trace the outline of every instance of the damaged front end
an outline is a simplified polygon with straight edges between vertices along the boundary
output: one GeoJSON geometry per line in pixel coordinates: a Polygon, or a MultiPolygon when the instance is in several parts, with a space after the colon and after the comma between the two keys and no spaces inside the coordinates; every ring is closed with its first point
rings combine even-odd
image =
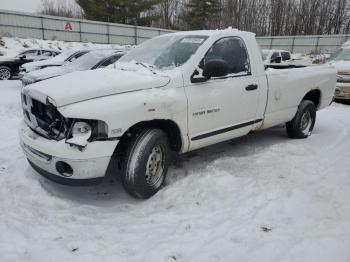
{"type": "Polygon", "coordinates": [[[68,128],[68,124],[66,120],[58,111],[48,97],[45,104],[23,93],[22,94],[22,105],[25,123],[36,133],[48,139],[55,140],[59,141],[65,138],[68,128]]]}
{"type": "Polygon", "coordinates": [[[97,120],[76,119],[66,118],[59,112],[54,104],[54,101],[49,98],[46,99],[46,103],[43,103],[33,98],[26,94],[22,93],[22,105],[24,116],[24,120],[31,130],[39,135],[51,140],[59,141],[64,140],[68,144],[76,147],[80,150],[84,150],[88,143],[95,141],[102,141],[108,139],[108,127],[103,121],[97,120]]]}

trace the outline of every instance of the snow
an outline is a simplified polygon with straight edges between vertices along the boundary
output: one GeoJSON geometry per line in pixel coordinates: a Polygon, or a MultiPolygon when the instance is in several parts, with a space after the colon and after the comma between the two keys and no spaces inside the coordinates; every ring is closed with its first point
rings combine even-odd
{"type": "Polygon", "coordinates": [[[342,46],[342,47],[347,48],[349,48],[350,46],[350,41],[347,41],[343,43],[342,46]]]}
{"type": "MultiPolygon", "coordinates": [[[[138,66],[139,71],[129,71],[129,69],[122,70],[117,68],[110,67],[108,68],[84,71],[78,71],[32,84],[25,87],[31,96],[36,98],[41,102],[43,98],[43,94],[47,95],[55,101],[55,105],[59,107],[66,105],[99,97],[138,90],[162,87],[168,84],[170,80],[168,76],[155,74],[141,66],[138,66]],[[77,79],[79,79],[79,83],[77,86],[77,79]],[[82,93],[82,87],[84,91],[82,93]]],[[[65,69],[51,67],[29,73],[31,75],[37,76],[42,72],[48,75],[53,72],[65,69]]]]}
{"type": "Polygon", "coordinates": [[[73,50],[75,49],[67,51],[66,51],[52,58],[45,60],[38,61],[27,63],[22,65],[22,67],[28,71],[33,71],[42,66],[48,66],[52,65],[56,66],[63,65],[66,59],[67,59],[75,53],[81,50],[73,50]]]}
{"type": "Polygon", "coordinates": [[[336,61],[329,63],[332,65],[340,72],[350,72],[350,61],[346,61],[342,60],[340,61],[336,61]]]}
{"type": "Polygon", "coordinates": [[[24,80],[30,81],[31,79],[34,83],[35,81],[36,80],[43,80],[62,75],[70,72],[69,68],[68,68],[64,66],[53,66],[49,67],[46,67],[42,69],[40,69],[24,74],[23,79],[24,80]]]}
{"type": "Polygon", "coordinates": [[[55,40],[26,39],[14,37],[0,37],[0,54],[7,56],[13,56],[17,55],[20,51],[24,51],[31,48],[40,48],[58,51],[80,50],[105,49],[116,49],[125,50],[126,48],[130,48],[130,46],[122,46],[115,44],[100,44],[77,42],[67,42],[55,40]]]}
{"type": "Polygon", "coordinates": [[[350,210],[349,206],[350,192],[350,106],[335,104],[319,113],[314,133],[308,140],[293,140],[286,138],[283,127],[278,127],[187,154],[178,158],[170,169],[164,189],[148,201],[138,201],[126,194],[119,182],[110,177],[100,186],[74,188],[58,185],[39,176],[27,163],[19,146],[17,130],[22,118],[20,104],[20,81],[1,81],[0,86],[0,137],[0,239],[1,261],[129,261],[236,261],[283,262],[291,261],[350,262],[350,210]]]}

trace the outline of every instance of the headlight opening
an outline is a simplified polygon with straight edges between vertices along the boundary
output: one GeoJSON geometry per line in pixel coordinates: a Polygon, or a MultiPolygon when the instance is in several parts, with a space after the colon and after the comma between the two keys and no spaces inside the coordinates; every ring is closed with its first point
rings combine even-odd
{"type": "Polygon", "coordinates": [[[108,138],[108,128],[105,122],[98,120],[91,120],[75,119],[70,121],[71,122],[69,130],[66,137],[66,143],[71,145],[75,145],[81,148],[86,147],[89,142],[98,141],[104,140],[108,138]]]}

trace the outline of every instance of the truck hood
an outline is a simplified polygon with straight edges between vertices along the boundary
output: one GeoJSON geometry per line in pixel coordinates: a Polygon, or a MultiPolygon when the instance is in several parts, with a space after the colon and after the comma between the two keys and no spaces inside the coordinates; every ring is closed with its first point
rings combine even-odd
{"type": "Polygon", "coordinates": [[[338,72],[338,74],[350,74],[350,61],[342,61],[344,60],[340,61],[334,62],[329,63],[336,68],[338,72]]]}
{"type": "Polygon", "coordinates": [[[105,69],[101,69],[76,72],[30,85],[26,86],[23,91],[32,97],[44,103],[45,103],[49,97],[56,106],[59,107],[87,100],[105,96],[141,90],[166,86],[170,81],[169,76],[157,74],[155,74],[148,70],[130,71],[112,68],[107,68],[105,69]]]}

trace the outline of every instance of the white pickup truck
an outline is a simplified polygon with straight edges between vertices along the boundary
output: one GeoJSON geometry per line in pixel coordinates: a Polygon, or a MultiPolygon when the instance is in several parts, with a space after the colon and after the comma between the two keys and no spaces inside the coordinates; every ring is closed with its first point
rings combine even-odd
{"type": "Polygon", "coordinates": [[[286,123],[287,133],[290,138],[306,138],[312,133],[316,118],[316,111],[329,106],[332,101],[336,84],[336,70],[331,66],[276,70],[272,69],[265,71],[259,48],[253,33],[229,29],[225,30],[182,32],[160,36],[145,42],[126,55],[118,62],[106,69],[73,73],[24,87],[22,93],[24,123],[20,131],[21,143],[26,156],[34,169],[46,177],[60,183],[74,185],[101,181],[106,173],[113,172],[119,174],[126,190],[132,195],[139,198],[149,198],[160,189],[164,181],[173,153],[184,153],[274,126],[286,123]]]}

